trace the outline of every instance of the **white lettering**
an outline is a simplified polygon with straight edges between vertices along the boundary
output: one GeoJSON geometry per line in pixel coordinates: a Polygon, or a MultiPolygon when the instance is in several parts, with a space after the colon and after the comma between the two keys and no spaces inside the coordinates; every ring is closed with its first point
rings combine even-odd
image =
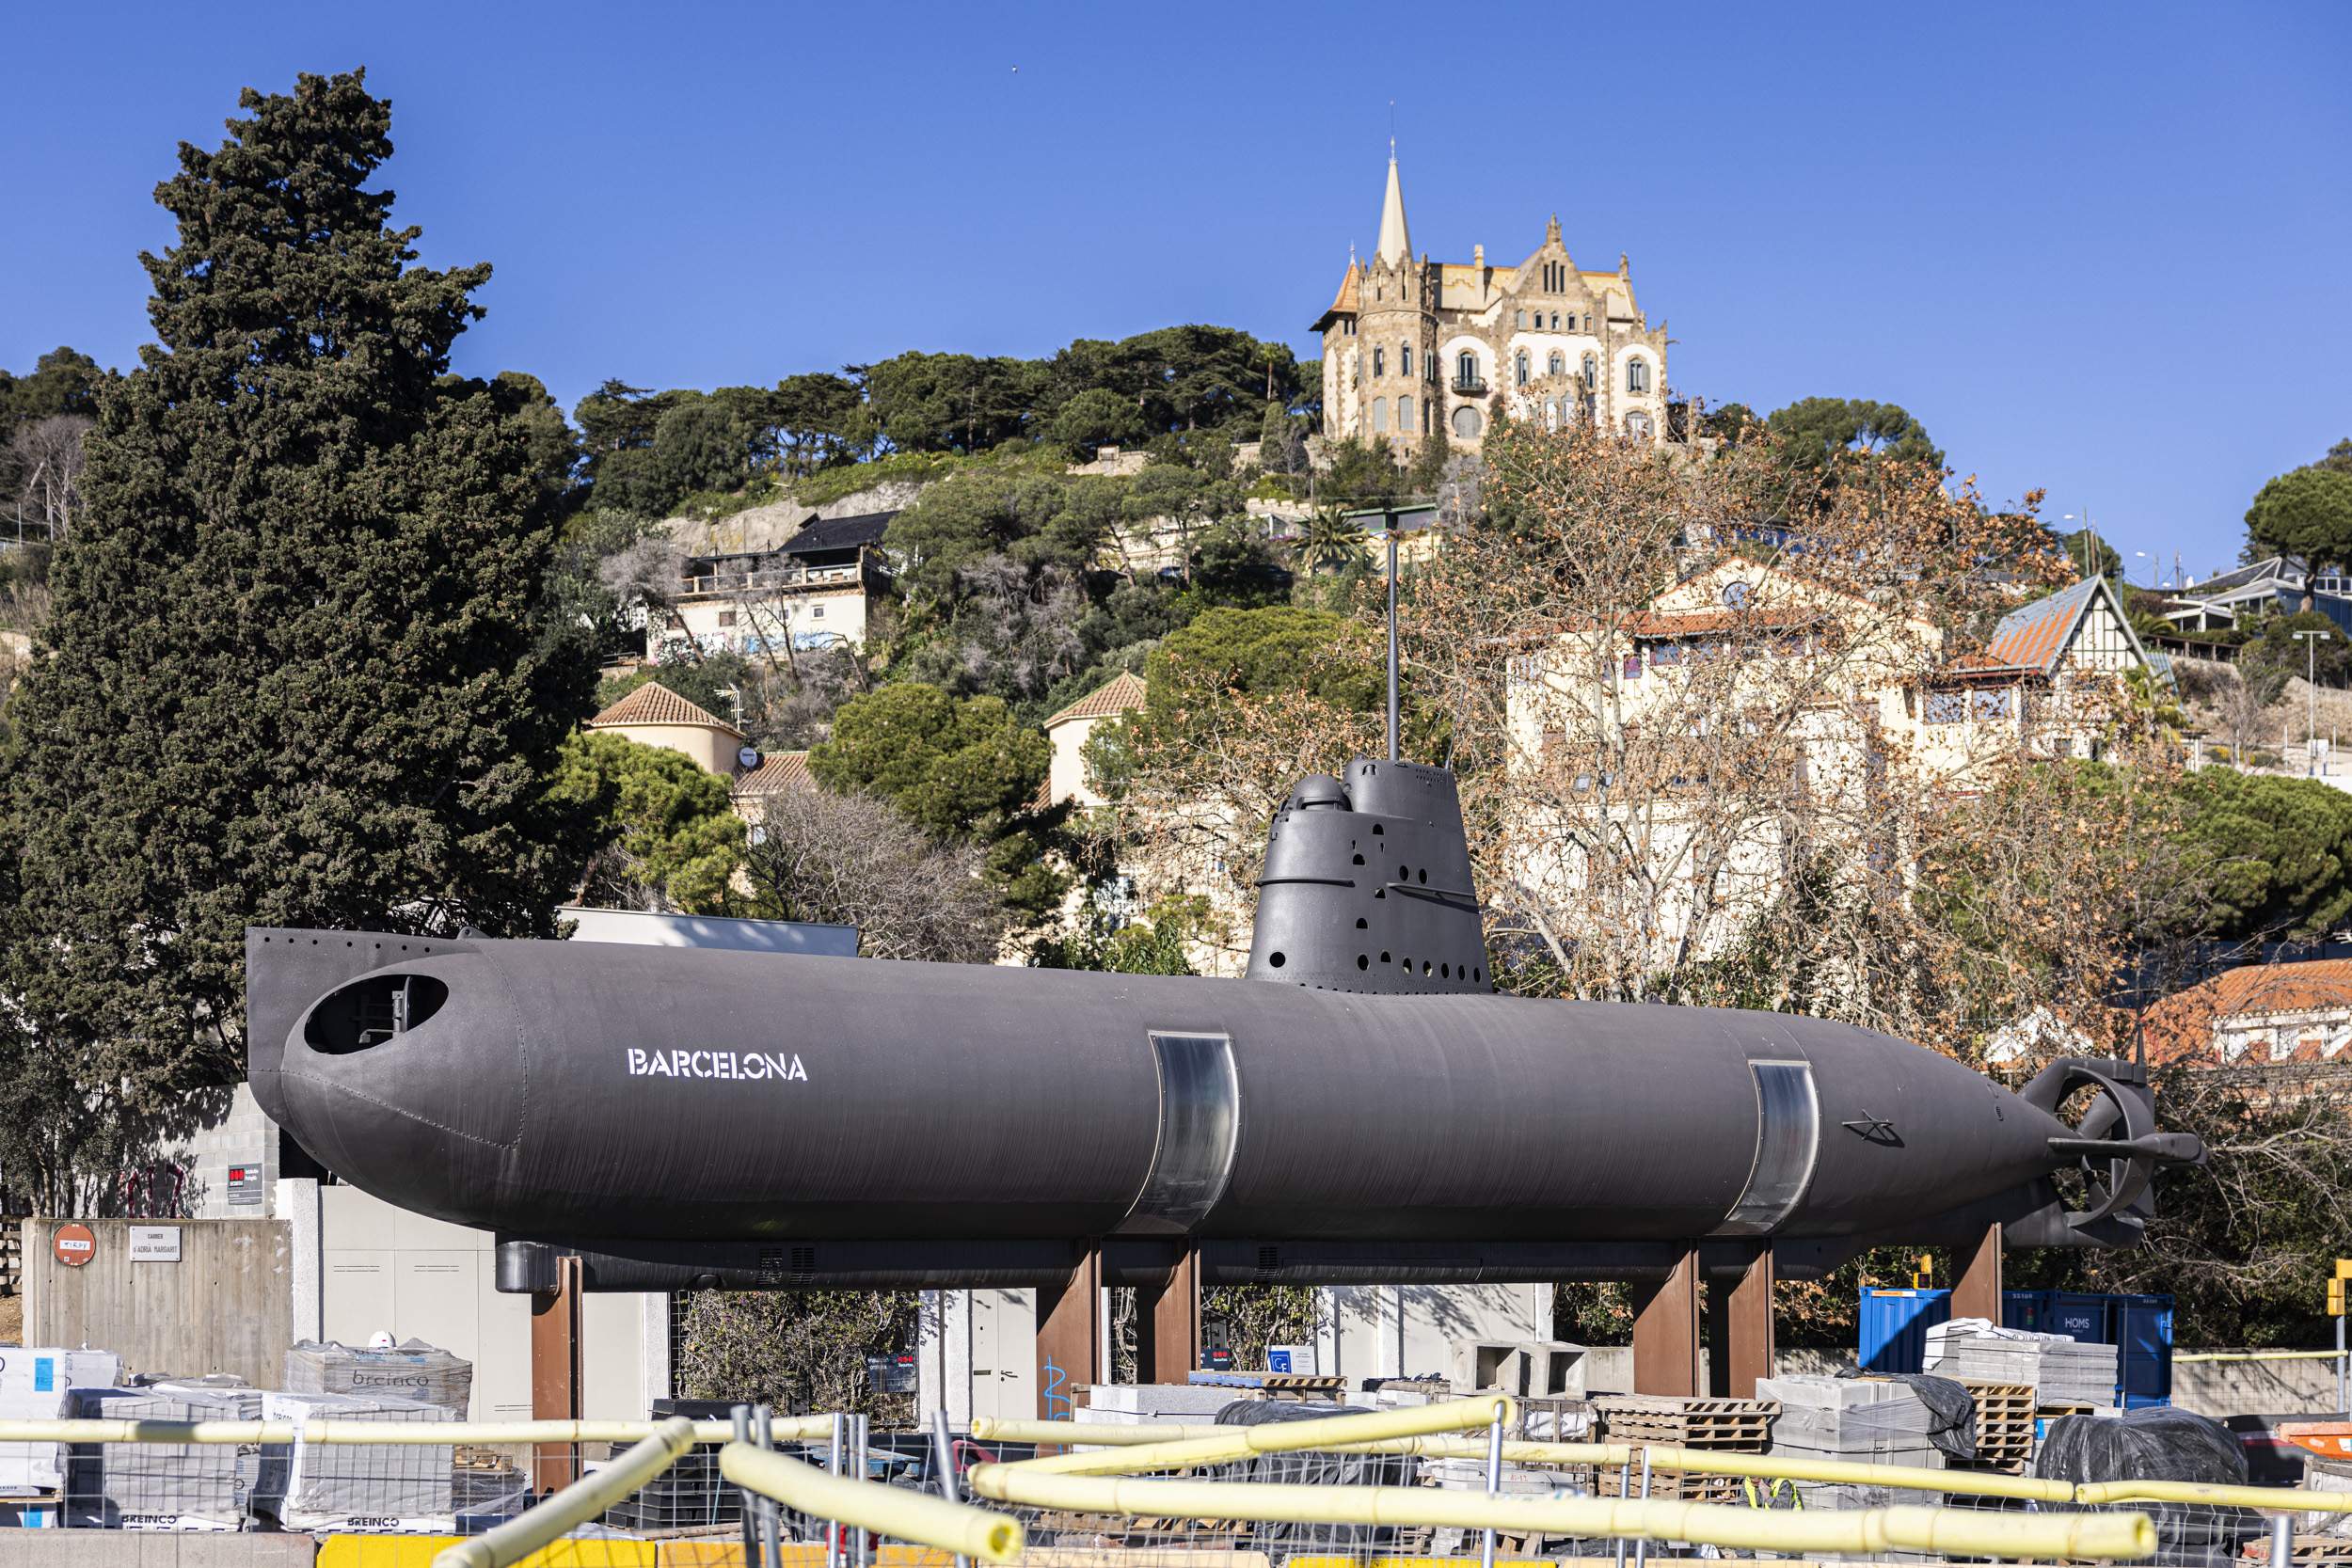
{"type": "MultiPolygon", "coordinates": [[[[639,1048],[625,1049],[625,1070],[628,1076],[664,1076],[719,1080],[807,1082],[810,1075],[798,1053],[722,1051],[700,1049],[646,1050],[639,1048]]],[[[61,1247],[77,1244],[71,1242],[59,1242],[61,1247]]]]}

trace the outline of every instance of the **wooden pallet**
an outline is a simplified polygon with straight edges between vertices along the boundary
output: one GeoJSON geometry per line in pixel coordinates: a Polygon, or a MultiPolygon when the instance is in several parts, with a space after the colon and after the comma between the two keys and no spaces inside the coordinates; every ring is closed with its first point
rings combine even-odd
{"type": "Polygon", "coordinates": [[[1591,1402],[1607,1441],[1759,1452],[1769,1445],[1772,1423],[1781,1411],[1778,1402],[1630,1395],[1601,1395],[1591,1402]]]}
{"type": "MultiPolygon", "coordinates": [[[[1664,1500],[1685,1500],[1716,1503],[1735,1503],[1743,1501],[1740,1478],[1718,1474],[1654,1469],[1649,1478],[1649,1498],[1664,1500]]],[[[1629,1476],[1616,1466],[1601,1466],[1597,1475],[1597,1497],[1642,1496],[1642,1477],[1637,1465],[1629,1476]]]]}
{"type": "Polygon", "coordinates": [[[2036,1400],[2033,1386],[1960,1379],[1974,1402],[1978,1461],[1979,1466],[2017,1475],[2031,1457],[2035,1445],[2036,1400]]]}

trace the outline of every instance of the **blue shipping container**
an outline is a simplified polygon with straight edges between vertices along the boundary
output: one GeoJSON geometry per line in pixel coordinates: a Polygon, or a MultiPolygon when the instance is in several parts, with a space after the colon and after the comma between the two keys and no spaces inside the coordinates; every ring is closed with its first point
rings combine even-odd
{"type": "MultiPolygon", "coordinates": [[[[2120,1381],[2114,1402],[2126,1407],[2168,1403],[2170,1394],[2173,1300],[2166,1295],[2111,1295],[2060,1291],[2005,1291],[2003,1301],[2004,1326],[2045,1333],[2061,1333],[2079,1340],[2117,1345],[2120,1381]]],[[[1860,1303],[1858,1361],[1863,1370],[1880,1372],[1917,1372],[1923,1369],[1927,1330],[1949,1318],[1948,1291],[1941,1290],[1865,1289],[1860,1303]]]]}

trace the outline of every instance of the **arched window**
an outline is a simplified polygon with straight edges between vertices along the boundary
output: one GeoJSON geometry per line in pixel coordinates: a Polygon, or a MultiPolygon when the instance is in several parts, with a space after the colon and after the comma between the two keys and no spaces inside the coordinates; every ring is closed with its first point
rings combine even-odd
{"type": "Polygon", "coordinates": [[[1582,379],[1588,388],[1597,387],[1598,378],[1598,360],[1596,355],[1588,353],[1583,356],[1581,363],[1582,379]]]}
{"type": "Polygon", "coordinates": [[[1550,325],[1552,330],[1556,331],[1560,329],[1560,314],[1555,310],[1550,316],[1550,325]]]}
{"type": "Polygon", "coordinates": [[[1526,351],[1520,350],[1515,355],[1515,385],[1524,387],[1530,379],[1530,361],[1526,351]]]}
{"type": "Polygon", "coordinates": [[[1523,329],[1526,325],[1526,313],[1524,309],[1515,310],[1515,326],[1523,329]]]}
{"type": "Polygon", "coordinates": [[[1373,356],[1373,373],[1376,378],[1385,375],[1385,350],[1375,346],[1373,356]]]}
{"type": "Polygon", "coordinates": [[[1565,356],[1562,352],[1555,350],[1549,354],[1547,366],[1548,375],[1558,376],[1564,374],[1565,370],[1565,356]]]}
{"type": "Polygon", "coordinates": [[[1636,410],[1628,413],[1625,420],[1625,433],[1629,437],[1642,440],[1648,440],[1652,434],[1652,422],[1647,412],[1636,410]]]}
{"type": "Polygon", "coordinates": [[[1649,371],[1646,359],[1635,356],[1627,361],[1626,390],[1629,393],[1646,393],[1649,389],[1649,371]]]}
{"type": "Polygon", "coordinates": [[[1473,439],[1479,437],[1481,427],[1481,416],[1475,407],[1465,405],[1456,408],[1452,417],[1453,435],[1467,439],[1473,439]]]}
{"type": "Polygon", "coordinates": [[[1413,360],[1412,348],[1408,343],[1400,347],[1400,374],[1409,378],[1413,372],[1413,360]]]}
{"type": "Polygon", "coordinates": [[[1371,429],[1376,433],[1385,433],[1388,428],[1388,405],[1386,398],[1375,398],[1371,405],[1371,429]]]}
{"type": "Polygon", "coordinates": [[[1593,322],[1591,314],[1587,311],[1583,318],[1583,332],[1590,333],[1593,329],[1593,322]]]}
{"type": "Polygon", "coordinates": [[[1456,386],[1466,389],[1477,388],[1480,381],[1478,361],[1474,351],[1464,350],[1458,355],[1456,368],[1456,386]]]}
{"type": "Polygon", "coordinates": [[[1414,398],[1401,395],[1396,404],[1396,421],[1399,433],[1416,433],[1414,398]]]}

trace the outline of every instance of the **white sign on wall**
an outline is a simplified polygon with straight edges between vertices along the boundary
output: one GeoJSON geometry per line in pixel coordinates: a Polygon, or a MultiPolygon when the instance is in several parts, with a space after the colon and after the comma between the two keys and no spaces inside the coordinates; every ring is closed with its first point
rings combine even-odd
{"type": "Polygon", "coordinates": [[[182,1258],[180,1227],[131,1227],[129,1230],[131,1259],[135,1262],[180,1262],[182,1258]]]}

